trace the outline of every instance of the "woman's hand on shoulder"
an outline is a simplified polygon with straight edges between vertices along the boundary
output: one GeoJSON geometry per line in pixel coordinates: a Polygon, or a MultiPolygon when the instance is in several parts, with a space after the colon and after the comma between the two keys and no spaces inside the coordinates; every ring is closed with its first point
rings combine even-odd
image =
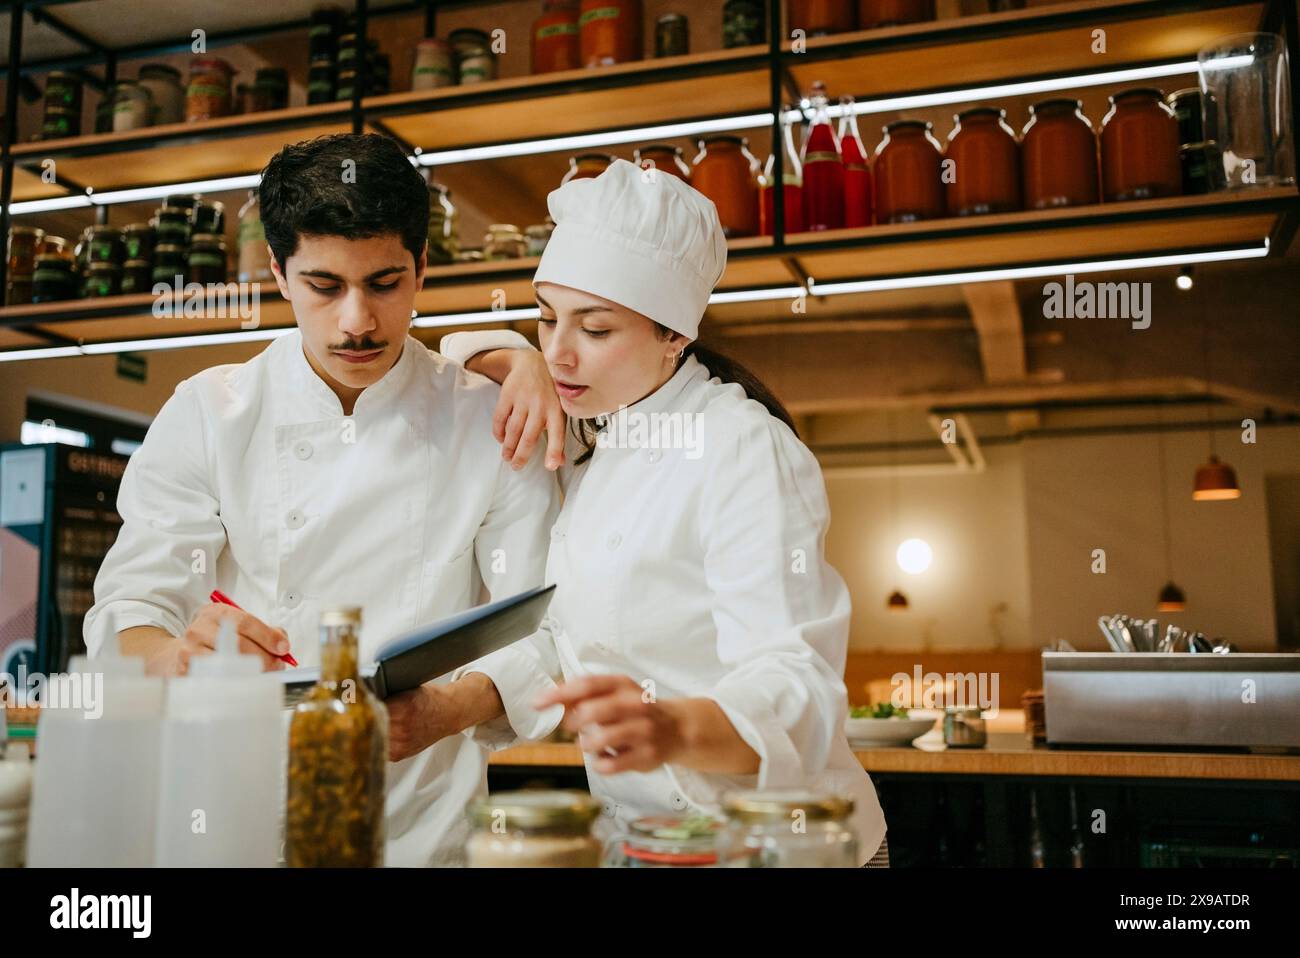
{"type": "Polygon", "coordinates": [[[531,457],[544,429],[546,433],[546,468],[553,471],[563,465],[566,419],[543,355],[535,350],[509,350],[510,369],[501,382],[501,390],[493,419],[493,435],[502,446],[502,457],[510,462],[513,469],[522,469],[531,457]]]}

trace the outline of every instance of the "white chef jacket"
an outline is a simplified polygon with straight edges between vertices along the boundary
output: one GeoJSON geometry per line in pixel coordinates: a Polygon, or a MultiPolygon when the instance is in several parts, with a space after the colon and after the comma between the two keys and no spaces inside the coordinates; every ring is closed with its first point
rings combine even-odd
{"type": "MultiPolygon", "coordinates": [[[[623,674],[652,683],[656,698],[701,697],[713,699],[762,761],[757,775],[731,776],[666,765],[647,773],[598,774],[584,754],[591,791],[619,826],[646,815],[684,814],[694,808],[716,813],[721,794],[730,788],[809,788],[852,797],[861,864],[878,850],[887,830],[875,789],[846,740],[847,693],[843,682],[851,604],[847,587],[823,556],[829,509],[819,464],[788,427],[733,383],[723,384],[689,356],[669,381],[651,395],[611,416],[607,429],[636,448],[597,447],[589,462],[563,470],[565,501],[552,533],[545,579],[558,585],[540,632],[469,667],[496,679],[531,670],[541,685],[586,674],[623,674]],[[697,413],[701,429],[699,448],[662,448],[635,426],[660,413],[697,413]]],[[[558,709],[535,712],[532,693],[522,699],[502,692],[510,728],[499,721],[466,732],[491,749],[547,735],[558,722],[558,709]]],[[[530,346],[520,335],[506,331],[481,331],[445,336],[441,349],[462,360],[486,348],[530,346]]]]}
{"type": "MultiPolygon", "coordinates": [[[[115,631],[149,624],[179,636],[215,587],[266,623],[286,629],[293,654],[302,666],[319,665],[318,622],[322,608],[352,603],[364,608],[358,648],[363,662],[372,660],[378,646],[400,632],[477,605],[484,584],[496,600],[541,584],[548,532],[560,505],[555,481],[539,461],[517,472],[504,462],[490,429],[499,387],[407,337],[402,355],[382,379],[361,392],[351,417],[306,360],[300,333],[294,330],[247,363],[210,368],[181,383],[157,416],[124,473],[117,504],[124,523],[95,580],[96,603],[85,618],[85,640],[92,656],[115,631]]],[[[394,866],[458,862],[467,833],[465,803],[486,791],[486,752],[458,734],[388,767],[386,862],[394,866]]],[[[516,679],[507,665],[492,676],[503,694],[533,695],[536,677],[526,671],[516,679]]]]}

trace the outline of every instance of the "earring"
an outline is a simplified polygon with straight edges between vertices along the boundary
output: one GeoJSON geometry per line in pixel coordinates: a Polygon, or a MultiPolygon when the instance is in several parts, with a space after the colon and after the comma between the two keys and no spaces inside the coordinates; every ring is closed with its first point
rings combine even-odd
{"type": "Polygon", "coordinates": [[[677,361],[680,363],[684,357],[685,347],[677,353],[677,361]]]}

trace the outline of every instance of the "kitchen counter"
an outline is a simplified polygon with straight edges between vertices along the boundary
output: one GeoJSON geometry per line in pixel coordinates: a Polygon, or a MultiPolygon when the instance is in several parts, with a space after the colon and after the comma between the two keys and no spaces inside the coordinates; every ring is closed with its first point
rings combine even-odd
{"type": "MultiPolygon", "coordinates": [[[[998,718],[989,720],[988,746],[974,749],[949,749],[942,742],[941,726],[937,726],[909,746],[859,748],[854,751],[865,770],[872,773],[995,776],[1038,776],[1300,782],[1300,755],[1176,751],[1099,749],[1057,749],[1031,743],[1023,731],[1023,712],[1004,709],[998,718]]],[[[493,754],[490,761],[496,765],[566,767],[582,766],[582,756],[575,743],[542,743],[514,747],[493,754]]]]}

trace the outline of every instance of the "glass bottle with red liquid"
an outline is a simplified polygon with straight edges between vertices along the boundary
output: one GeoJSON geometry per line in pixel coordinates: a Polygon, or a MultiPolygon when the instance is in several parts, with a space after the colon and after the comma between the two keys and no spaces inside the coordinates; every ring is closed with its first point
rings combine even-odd
{"type": "Polygon", "coordinates": [[[854,98],[849,94],[840,97],[842,113],[839,130],[840,152],[844,170],[844,191],[843,224],[845,228],[868,226],[873,223],[873,189],[872,176],[868,163],[868,153],[862,141],[857,127],[854,109],[854,98]]]}
{"type": "MultiPolygon", "coordinates": [[[[784,151],[783,160],[783,174],[784,232],[788,234],[802,232],[806,229],[802,203],[802,167],[794,142],[791,108],[787,107],[783,109],[782,122],[784,151]]],[[[761,181],[762,195],[760,210],[760,235],[774,235],[774,176],[775,158],[773,153],[768,158],[761,181]]]]}
{"type": "Polygon", "coordinates": [[[844,223],[844,167],[840,153],[840,145],[829,116],[825,86],[819,81],[813,84],[812,104],[814,116],[803,145],[802,161],[803,177],[803,208],[806,229],[812,231],[842,228],[844,223]]]}

